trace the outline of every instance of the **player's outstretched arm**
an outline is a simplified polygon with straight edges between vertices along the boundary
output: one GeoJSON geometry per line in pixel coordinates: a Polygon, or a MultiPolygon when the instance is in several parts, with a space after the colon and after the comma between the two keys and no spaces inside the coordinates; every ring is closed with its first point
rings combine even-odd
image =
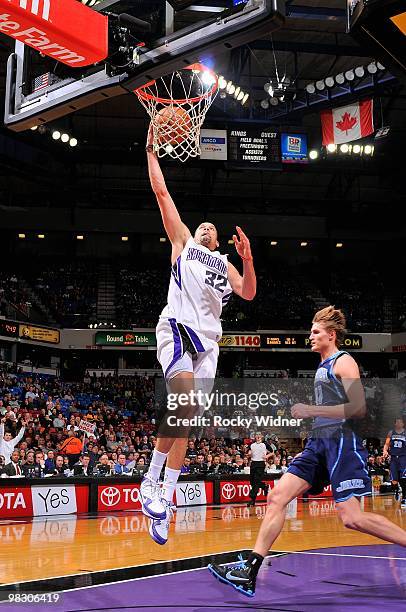
{"type": "Polygon", "coordinates": [[[383,449],[383,458],[385,459],[388,457],[389,453],[389,447],[390,447],[392,431],[389,431],[387,435],[383,449]]]}
{"type": "Polygon", "coordinates": [[[256,294],[257,283],[249,239],[245,234],[240,227],[236,226],[238,237],[234,234],[233,239],[237,252],[243,261],[243,275],[241,276],[235,267],[230,262],[228,265],[228,275],[229,281],[234,293],[247,300],[253,300],[256,294]]]}
{"type": "Polygon", "coordinates": [[[158,160],[153,150],[152,142],[153,142],[153,131],[152,124],[149,129],[146,149],[147,151],[148,169],[151,186],[157,199],[166,233],[173,246],[183,247],[191,235],[190,231],[182,221],[175,205],[168,191],[162,171],[158,160]]]}

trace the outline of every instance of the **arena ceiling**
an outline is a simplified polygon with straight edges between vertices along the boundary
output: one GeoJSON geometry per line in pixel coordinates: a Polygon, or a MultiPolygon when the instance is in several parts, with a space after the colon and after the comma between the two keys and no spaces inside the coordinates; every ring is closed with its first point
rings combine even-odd
{"type": "MultiPolygon", "coordinates": [[[[29,212],[30,207],[45,206],[140,208],[149,208],[152,204],[145,164],[144,144],[147,126],[146,114],[133,95],[126,95],[90,107],[51,124],[50,128],[67,130],[78,139],[80,146],[72,150],[52,141],[49,133],[27,132],[16,134],[2,127],[0,131],[0,205],[2,209],[29,212]]],[[[237,172],[196,162],[184,166],[172,163],[167,174],[169,187],[183,207],[194,209],[255,212],[271,214],[325,214],[326,203],[338,202],[349,210],[365,206],[397,205],[405,203],[406,189],[401,170],[404,165],[403,143],[406,137],[406,82],[399,79],[383,85],[373,93],[379,122],[391,127],[390,137],[377,145],[375,158],[367,163],[354,163],[347,160],[321,161],[304,168],[290,168],[284,171],[251,171],[237,172]]],[[[308,132],[311,146],[319,147],[321,143],[319,108],[314,107],[274,118],[260,109],[260,101],[266,97],[263,85],[279,71],[285,73],[301,91],[309,83],[371,62],[374,58],[351,37],[345,33],[345,0],[295,0],[287,2],[288,14],[285,27],[269,37],[256,41],[215,59],[215,69],[251,93],[251,112],[240,105],[217,100],[206,120],[216,127],[235,122],[259,121],[292,129],[303,128],[308,132]]],[[[11,40],[0,34],[0,98],[4,100],[5,66],[8,54],[12,47],[11,40]]],[[[193,13],[183,15],[184,21],[193,20],[193,13]]],[[[215,5],[217,0],[206,0],[206,4],[215,5]]]]}

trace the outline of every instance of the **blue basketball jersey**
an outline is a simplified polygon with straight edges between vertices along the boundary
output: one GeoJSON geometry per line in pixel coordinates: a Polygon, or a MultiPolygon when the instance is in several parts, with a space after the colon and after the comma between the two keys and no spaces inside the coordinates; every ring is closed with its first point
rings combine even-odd
{"type": "MultiPolygon", "coordinates": [[[[344,354],[349,354],[345,351],[338,351],[320,363],[317,370],[314,383],[315,403],[320,406],[334,406],[347,403],[348,399],[343,384],[334,374],[334,366],[338,358],[344,354]]],[[[323,426],[343,423],[345,419],[321,417],[315,417],[313,424],[313,428],[323,426]]]]}
{"type": "Polygon", "coordinates": [[[391,456],[406,456],[406,429],[401,432],[392,431],[390,435],[391,435],[390,445],[389,452],[391,456]]]}

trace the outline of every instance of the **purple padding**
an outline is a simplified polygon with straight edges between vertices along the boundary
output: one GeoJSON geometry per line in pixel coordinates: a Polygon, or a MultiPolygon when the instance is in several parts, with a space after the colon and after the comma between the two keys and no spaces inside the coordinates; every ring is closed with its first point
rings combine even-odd
{"type": "Polygon", "coordinates": [[[392,545],[372,545],[321,549],[309,552],[327,553],[335,556],[322,555],[291,554],[273,559],[271,568],[265,563],[258,576],[256,598],[249,599],[217,581],[204,569],[96,587],[64,593],[62,606],[0,606],[0,610],[24,612],[68,612],[89,610],[112,611],[161,612],[165,610],[188,612],[205,612],[209,610],[238,612],[251,609],[281,610],[296,612],[368,612],[376,610],[385,610],[393,612],[406,610],[406,549],[392,545]],[[368,558],[336,556],[340,554],[370,556],[368,558]],[[402,560],[391,560],[384,557],[398,557],[402,560]]]}

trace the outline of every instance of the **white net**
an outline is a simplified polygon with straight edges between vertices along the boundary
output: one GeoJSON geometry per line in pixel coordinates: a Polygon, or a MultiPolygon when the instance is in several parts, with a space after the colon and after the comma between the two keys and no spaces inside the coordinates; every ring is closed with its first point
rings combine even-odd
{"type": "Polygon", "coordinates": [[[153,127],[153,146],[158,157],[168,156],[183,162],[192,157],[200,156],[200,133],[206,114],[218,91],[218,79],[215,73],[200,64],[195,64],[184,69],[146,84],[134,92],[150,116],[153,127]]]}

